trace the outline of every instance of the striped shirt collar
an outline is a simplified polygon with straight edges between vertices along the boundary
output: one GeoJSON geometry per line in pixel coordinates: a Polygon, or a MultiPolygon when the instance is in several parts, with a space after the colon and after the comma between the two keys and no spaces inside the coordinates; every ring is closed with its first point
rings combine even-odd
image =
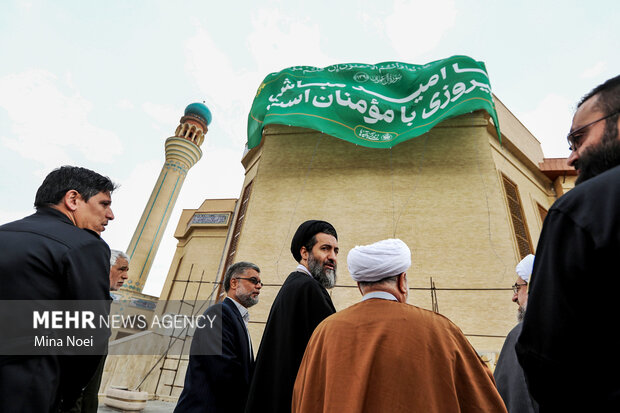
{"type": "Polygon", "coordinates": [[[242,318],[246,323],[249,322],[249,311],[242,305],[235,300],[227,296],[226,298],[231,300],[236,306],[240,313],[242,317],[242,318]]]}

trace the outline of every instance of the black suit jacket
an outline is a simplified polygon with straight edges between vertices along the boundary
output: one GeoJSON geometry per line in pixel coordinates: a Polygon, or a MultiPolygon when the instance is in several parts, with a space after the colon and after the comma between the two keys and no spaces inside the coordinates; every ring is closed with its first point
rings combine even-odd
{"type": "MultiPolygon", "coordinates": [[[[61,399],[71,405],[95,372],[101,356],[76,356],[56,354],[32,355],[33,334],[53,334],[55,331],[39,328],[32,332],[32,312],[19,311],[26,305],[44,305],[52,300],[89,300],[100,308],[102,315],[107,316],[110,300],[109,289],[110,249],[97,233],[76,227],[64,214],[52,208],[41,208],[34,214],[23,219],[0,226],[0,328],[3,332],[0,336],[0,399],[0,412],[46,412],[54,409],[61,399]],[[5,306],[13,306],[8,312],[5,306]]],[[[105,345],[110,332],[99,329],[93,332],[98,343],[105,345]]]]}
{"type": "Polygon", "coordinates": [[[239,311],[230,298],[226,298],[223,302],[213,305],[205,311],[204,328],[196,329],[190,351],[189,363],[185,379],[184,388],[174,412],[178,413],[191,412],[224,412],[228,413],[243,412],[253,368],[246,329],[239,311]],[[213,320],[213,328],[211,328],[210,320],[213,320]]]}

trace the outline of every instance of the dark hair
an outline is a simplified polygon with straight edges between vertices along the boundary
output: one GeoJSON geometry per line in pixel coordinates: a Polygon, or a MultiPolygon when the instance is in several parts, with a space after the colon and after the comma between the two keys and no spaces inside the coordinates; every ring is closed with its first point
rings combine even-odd
{"type": "Polygon", "coordinates": [[[241,261],[243,262],[238,262],[231,265],[226,271],[223,280],[224,291],[229,292],[231,280],[237,275],[243,274],[247,269],[252,269],[259,273],[260,273],[259,267],[255,264],[249,262],[245,262],[241,261]]]}
{"type": "MultiPolygon", "coordinates": [[[[599,96],[594,108],[599,109],[603,114],[608,115],[620,111],[620,75],[616,76],[616,77],[609,79],[592,90],[582,98],[578,104],[578,108],[589,99],[595,96],[599,96]]],[[[619,113],[616,114],[607,118],[605,122],[604,141],[613,141],[617,139],[618,133],[617,121],[619,113]]]]}
{"type": "Polygon", "coordinates": [[[577,106],[578,108],[586,101],[597,94],[599,98],[597,103],[597,107],[606,114],[610,114],[620,109],[620,75],[617,76],[606,81],[593,89],[581,99],[577,106]]]}
{"type": "Polygon", "coordinates": [[[54,205],[58,205],[68,191],[73,190],[77,191],[86,202],[93,196],[101,192],[112,192],[116,189],[116,185],[108,178],[86,168],[71,166],[63,166],[54,170],[48,174],[39,188],[36,193],[34,205],[36,209],[43,207],[54,205]]]}
{"type": "Polygon", "coordinates": [[[396,283],[398,282],[398,277],[401,275],[400,274],[393,276],[389,276],[377,281],[371,282],[361,282],[360,280],[359,284],[361,287],[365,287],[374,286],[381,284],[396,283]]]}
{"type": "Polygon", "coordinates": [[[303,245],[308,252],[309,253],[311,252],[314,246],[317,242],[316,235],[320,233],[324,233],[328,235],[330,235],[337,239],[337,235],[336,231],[329,228],[325,228],[321,230],[321,231],[314,235],[303,245]]]}
{"type": "MultiPolygon", "coordinates": [[[[620,110],[620,75],[617,76],[606,81],[593,89],[581,99],[577,106],[578,108],[589,99],[595,96],[599,96],[595,106],[598,109],[606,115],[611,114],[620,110]]],[[[614,116],[612,116],[605,121],[607,126],[617,123],[618,113],[614,116]]]]}
{"type": "Polygon", "coordinates": [[[294,258],[298,263],[302,260],[300,251],[302,247],[306,247],[309,252],[316,243],[316,239],[314,236],[319,233],[325,233],[333,236],[337,239],[337,234],[335,228],[328,222],[320,220],[307,220],[298,227],[291,241],[291,252],[294,258]]]}

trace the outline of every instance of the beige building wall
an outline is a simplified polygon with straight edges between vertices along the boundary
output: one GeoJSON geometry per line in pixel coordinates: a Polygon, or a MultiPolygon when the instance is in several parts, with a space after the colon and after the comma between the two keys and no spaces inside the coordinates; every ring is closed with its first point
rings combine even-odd
{"type": "Polygon", "coordinates": [[[346,254],[352,247],[390,237],[402,238],[413,250],[413,264],[409,274],[411,291],[409,302],[428,309],[433,309],[434,300],[440,312],[458,325],[479,351],[500,351],[505,335],[516,323],[516,305],[511,302],[514,267],[520,259],[501,181],[501,172],[517,184],[533,246],[537,241],[542,222],[535,204],[548,208],[555,198],[551,182],[535,165],[543,159],[539,144],[518,121],[512,120],[500,146],[485,113],[478,112],[443,122],[425,135],[384,150],[364,148],[311,130],[275,125],[265,129],[262,145],[245,156],[254,160],[254,174],[246,179],[245,185],[252,180],[253,186],[235,258],[256,262],[261,268],[264,282],[260,303],[251,309],[253,342],[259,343],[272,301],[283,282],[296,265],[289,251],[291,237],[299,224],[307,219],[325,219],[338,229],[340,249],[338,286],[330,292],[338,311],[358,301],[360,297],[347,271],[346,254]],[[525,152],[516,149],[516,145],[523,145],[525,152]],[[437,289],[431,290],[431,279],[437,289]]]}
{"type": "Polygon", "coordinates": [[[110,341],[120,339],[146,330],[150,324],[158,301],[157,297],[131,291],[118,291],[109,293],[113,299],[110,310],[111,319],[116,321],[111,323],[111,330],[110,341]]]}
{"type": "Polygon", "coordinates": [[[570,189],[574,188],[577,177],[577,174],[569,176],[561,176],[555,179],[554,183],[554,187],[556,192],[560,196],[570,190],[570,189]]]}
{"type": "Polygon", "coordinates": [[[198,209],[184,209],[174,234],[178,241],[177,247],[163,288],[160,296],[160,305],[155,312],[162,314],[166,309],[161,303],[165,301],[187,300],[201,300],[216,299],[216,292],[219,280],[219,270],[221,265],[224,246],[226,242],[236,203],[236,199],[205,200],[198,209]]]}

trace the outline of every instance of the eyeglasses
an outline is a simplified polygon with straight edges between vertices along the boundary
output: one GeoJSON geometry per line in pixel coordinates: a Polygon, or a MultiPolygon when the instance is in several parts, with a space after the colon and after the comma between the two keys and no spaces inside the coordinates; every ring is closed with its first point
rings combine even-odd
{"type": "Polygon", "coordinates": [[[616,110],[616,111],[601,118],[587,124],[571,132],[567,136],[567,140],[569,144],[569,149],[572,151],[577,151],[581,145],[581,139],[583,135],[577,135],[583,131],[590,126],[620,113],[620,110],[616,110]]]}
{"type": "Polygon", "coordinates": [[[526,284],[521,284],[515,283],[512,287],[512,289],[514,294],[518,294],[519,291],[521,287],[527,286],[527,282],[526,284]]]}
{"type": "Polygon", "coordinates": [[[262,281],[258,279],[255,277],[235,277],[238,279],[248,280],[250,282],[255,285],[259,284],[263,285],[262,281]]]}

